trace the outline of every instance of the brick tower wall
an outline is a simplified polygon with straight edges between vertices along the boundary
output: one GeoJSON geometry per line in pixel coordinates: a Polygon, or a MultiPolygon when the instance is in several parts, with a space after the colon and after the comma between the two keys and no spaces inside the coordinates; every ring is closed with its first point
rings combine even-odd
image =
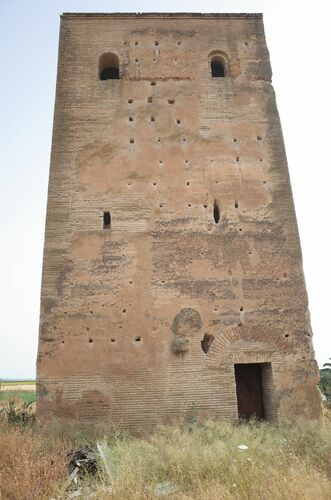
{"type": "Polygon", "coordinates": [[[58,70],[42,282],[39,348],[37,368],[38,386],[37,413],[41,421],[53,418],[123,424],[127,429],[138,432],[175,419],[212,418],[235,421],[238,417],[234,364],[239,363],[262,363],[262,382],[266,417],[273,421],[321,418],[321,408],[317,370],[311,339],[311,330],[297,226],[283,140],[273,87],[261,14],[241,14],[64,14],[61,19],[58,70]],[[99,59],[106,52],[119,57],[120,80],[99,80],[99,59]],[[211,61],[216,54],[223,60],[226,77],[212,78],[211,61]],[[111,214],[111,228],[104,228],[104,211],[111,214]]]}

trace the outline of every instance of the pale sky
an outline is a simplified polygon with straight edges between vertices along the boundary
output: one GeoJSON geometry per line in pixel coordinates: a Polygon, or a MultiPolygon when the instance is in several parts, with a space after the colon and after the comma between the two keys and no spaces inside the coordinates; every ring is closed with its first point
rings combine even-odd
{"type": "Polygon", "coordinates": [[[331,356],[330,323],[329,319],[331,276],[329,261],[330,255],[330,175],[331,115],[330,25],[331,9],[329,0],[268,0],[260,1],[238,0],[198,1],[192,0],[142,1],[68,0],[0,0],[1,27],[0,32],[1,75],[0,80],[0,272],[0,378],[33,378],[35,374],[43,244],[57,60],[59,17],[62,12],[262,12],[273,72],[273,81],[284,134],[301,241],[316,353],[320,366],[331,356]]]}

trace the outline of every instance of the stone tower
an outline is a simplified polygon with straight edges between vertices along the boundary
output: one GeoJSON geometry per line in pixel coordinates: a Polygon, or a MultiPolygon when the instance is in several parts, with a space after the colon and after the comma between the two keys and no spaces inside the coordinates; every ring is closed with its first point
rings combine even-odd
{"type": "Polygon", "coordinates": [[[273,421],[321,418],[317,366],[315,362],[298,232],[280,123],[277,110],[261,14],[68,14],[61,17],[58,71],[45,238],[38,364],[38,391],[37,412],[41,421],[53,418],[119,423],[135,433],[175,419],[210,418],[232,421],[254,415],[273,421]]]}

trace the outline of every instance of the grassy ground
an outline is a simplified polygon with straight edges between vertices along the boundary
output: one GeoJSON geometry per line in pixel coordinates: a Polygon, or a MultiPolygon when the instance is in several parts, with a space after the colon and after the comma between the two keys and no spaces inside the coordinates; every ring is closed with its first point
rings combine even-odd
{"type": "Polygon", "coordinates": [[[331,419],[327,418],[324,426],[298,422],[295,426],[278,426],[265,423],[255,423],[237,426],[223,423],[208,422],[202,425],[162,427],[146,438],[134,438],[109,428],[99,436],[66,427],[60,427],[44,429],[33,426],[24,428],[10,426],[4,422],[0,423],[0,498],[26,500],[57,498],[66,499],[74,489],[82,491],[79,498],[88,499],[93,491],[96,499],[143,500],[158,498],[157,491],[172,490],[171,500],[268,499],[294,499],[320,500],[331,498],[331,419]],[[87,478],[78,485],[65,486],[68,476],[66,468],[68,461],[67,452],[88,443],[93,444],[97,441],[104,443],[111,474],[100,465],[97,478],[87,478]],[[113,495],[109,489],[109,484],[113,489],[113,495]]]}
{"type": "Polygon", "coordinates": [[[7,390],[9,391],[0,391],[0,405],[2,403],[1,402],[5,402],[10,400],[14,400],[18,405],[20,402],[24,402],[29,403],[35,401],[35,391],[11,391],[7,390]]]}

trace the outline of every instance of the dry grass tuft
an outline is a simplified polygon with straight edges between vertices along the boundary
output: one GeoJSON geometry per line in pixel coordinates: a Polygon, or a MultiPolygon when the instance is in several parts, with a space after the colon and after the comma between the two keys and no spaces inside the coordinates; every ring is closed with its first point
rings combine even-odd
{"type": "Polygon", "coordinates": [[[277,427],[266,423],[236,426],[212,422],[186,429],[171,427],[161,429],[149,439],[130,439],[114,442],[111,447],[116,472],[114,484],[117,499],[133,498],[138,499],[152,498],[156,483],[167,481],[179,486],[180,492],[170,498],[179,499],[225,499],[229,498],[252,499],[266,498],[271,499],[322,499],[330,498],[331,490],[327,475],[331,461],[331,426],[322,429],[318,426],[305,423],[292,428],[284,426],[277,427]],[[237,447],[243,443],[249,448],[243,451],[237,447]]]}
{"type": "Polygon", "coordinates": [[[59,485],[63,484],[66,477],[65,467],[66,463],[67,444],[30,428],[14,427],[1,422],[0,427],[0,499],[35,500],[49,498],[59,490],[59,485]]]}

